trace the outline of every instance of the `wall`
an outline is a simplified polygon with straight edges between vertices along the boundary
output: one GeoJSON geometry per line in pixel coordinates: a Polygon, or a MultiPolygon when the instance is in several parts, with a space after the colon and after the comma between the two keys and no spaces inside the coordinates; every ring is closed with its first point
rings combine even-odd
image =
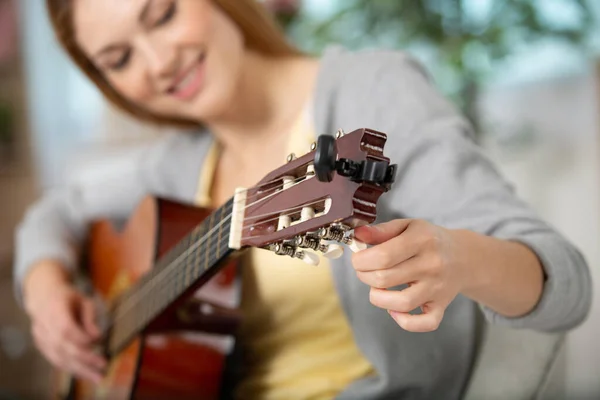
{"type": "MultiPolygon", "coordinates": [[[[581,249],[591,267],[595,294],[600,292],[600,249],[598,242],[600,235],[600,136],[598,90],[598,82],[594,70],[590,69],[587,74],[510,87],[490,88],[484,95],[481,102],[481,109],[494,137],[486,140],[486,146],[504,174],[515,184],[518,194],[532,204],[535,209],[581,249]],[[514,133],[524,129],[529,131],[529,139],[516,137],[514,133]],[[522,146],[514,145],[520,141],[522,146]]],[[[570,334],[567,340],[564,364],[567,398],[579,398],[600,397],[600,381],[596,373],[600,370],[600,302],[600,296],[595,296],[590,318],[580,327],[570,334]]]]}
{"type": "Polygon", "coordinates": [[[29,128],[27,117],[27,102],[25,78],[23,72],[20,48],[17,43],[13,55],[0,63],[0,102],[9,105],[14,115],[14,140],[10,146],[0,152],[0,276],[10,272],[10,261],[12,254],[14,239],[14,227],[23,213],[27,204],[31,201],[34,195],[35,180],[33,171],[31,167],[29,128]]]}
{"type": "Polygon", "coordinates": [[[65,158],[77,151],[81,145],[98,137],[101,132],[98,128],[103,102],[100,95],[93,85],[70,61],[57,43],[47,15],[45,1],[35,0],[18,0],[22,17],[22,40],[24,56],[24,69],[28,82],[27,88],[28,106],[32,136],[32,148],[35,172],[41,187],[47,187],[61,182],[65,158]]]}

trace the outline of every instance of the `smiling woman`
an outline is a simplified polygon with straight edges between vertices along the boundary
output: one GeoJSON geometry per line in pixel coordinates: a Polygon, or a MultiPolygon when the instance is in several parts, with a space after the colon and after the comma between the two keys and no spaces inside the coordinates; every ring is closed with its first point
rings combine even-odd
{"type": "MultiPolygon", "coordinates": [[[[254,0],[46,0],[59,38],[74,60],[109,99],[141,120],[196,129],[171,135],[112,168],[101,182],[75,182],[42,197],[24,218],[17,235],[16,288],[31,319],[33,335],[41,352],[56,366],[95,383],[110,380],[113,363],[93,353],[93,345],[100,339],[110,342],[117,334],[111,330],[101,333],[92,299],[71,285],[93,223],[99,219],[127,219],[141,199],[151,194],[210,208],[239,204],[230,198],[269,176],[274,194],[301,202],[274,213],[279,224],[261,230],[284,235],[289,227],[302,235],[289,242],[265,242],[268,248],[250,248],[241,256],[236,295],[243,315],[236,350],[229,360],[233,380],[223,380],[222,389],[248,399],[361,398],[460,398],[467,383],[475,352],[478,306],[490,322],[543,331],[569,330],[582,322],[590,309],[589,269],[577,249],[521,202],[490,162],[473,143],[469,124],[437,92],[420,66],[405,53],[381,51],[350,52],[331,46],[319,59],[303,54],[288,43],[268,13],[254,0]],[[331,204],[344,201],[350,210],[377,218],[383,223],[350,231],[353,218],[337,218],[330,230],[300,229],[293,218],[318,223],[317,211],[334,209],[305,199],[288,175],[272,180],[288,153],[305,154],[321,132],[374,128],[363,136],[339,134],[341,141],[348,139],[368,157],[380,158],[384,142],[386,155],[398,165],[399,179],[377,206],[357,190],[346,192],[331,204]],[[360,249],[357,239],[373,246],[352,255],[330,260],[319,257],[342,253],[328,249],[334,239],[360,249]],[[300,259],[322,264],[309,270],[300,259]],[[296,258],[281,258],[282,249],[296,258]]],[[[286,165],[289,173],[334,194],[335,188],[312,177],[309,155],[286,165]]],[[[194,374],[211,375],[190,356],[174,360],[194,374]]],[[[125,322],[133,324],[147,314],[132,314],[125,322]]],[[[124,258],[137,268],[142,257],[124,258]]],[[[199,227],[201,241],[212,237],[199,227]]],[[[234,214],[243,221],[244,207],[234,214]]],[[[182,398],[170,391],[164,398],[182,398]]],[[[192,246],[188,241],[181,244],[184,251],[192,246]]],[[[202,253],[207,266],[210,251],[202,253]]],[[[240,246],[229,243],[228,252],[240,246]]],[[[369,196],[382,188],[373,186],[369,196]]]]}
{"type": "MultiPolygon", "coordinates": [[[[199,127],[197,115],[190,115],[190,104],[183,111],[175,102],[163,110],[161,102],[169,99],[152,98],[151,92],[157,91],[184,98],[188,103],[201,88],[205,72],[204,59],[208,40],[214,42],[214,51],[209,60],[217,88],[222,84],[218,80],[239,72],[239,49],[243,46],[269,56],[280,57],[299,56],[300,52],[286,41],[283,33],[263,7],[253,1],[217,0],[214,8],[205,1],[141,0],[125,2],[110,0],[105,2],[79,1],[81,6],[73,9],[68,5],[70,1],[49,1],[48,5],[52,23],[62,44],[77,64],[111,102],[140,119],[156,123],[186,127],[199,127]],[[167,74],[175,67],[178,73],[195,72],[194,83],[195,88],[175,89],[175,83],[163,80],[155,83],[150,82],[140,68],[142,58],[151,63],[152,67],[167,74]],[[152,34],[158,29],[167,29],[167,35],[152,34]]],[[[232,90],[233,83],[224,82],[226,87],[220,91],[232,90]]]]}

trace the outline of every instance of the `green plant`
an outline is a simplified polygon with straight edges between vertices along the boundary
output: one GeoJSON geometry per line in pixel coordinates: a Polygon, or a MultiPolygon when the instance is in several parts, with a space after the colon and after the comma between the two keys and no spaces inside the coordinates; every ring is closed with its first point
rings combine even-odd
{"type": "Polygon", "coordinates": [[[415,49],[426,55],[429,60],[427,67],[444,85],[445,92],[457,103],[479,132],[479,118],[475,107],[480,88],[503,60],[520,51],[525,51],[532,42],[558,40],[578,49],[584,49],[595,22],[587,0],[565,0],[561,2],[564,12],[571,18],[560,18],[570,22],[554,21],[548,16],[547,7],[560,3],[541,0],[492,0],[488,2],[459,0],[342,0],[334,13],[323,19],[308,18],[300,13],[291,19],[283,20],[291,37],[308,51],[320,52],[326,44],[334,42],[353,49],[375,45],[394,48],[415,49]]]}

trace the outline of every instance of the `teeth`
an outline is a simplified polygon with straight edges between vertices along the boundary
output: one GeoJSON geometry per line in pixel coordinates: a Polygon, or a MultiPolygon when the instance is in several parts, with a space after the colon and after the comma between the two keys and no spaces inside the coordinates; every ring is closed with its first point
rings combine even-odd
{"type": "Polygon", "coordinates": [[[190,71],[186,77],[176,85],[171,87],[168,91],[171,94],[178,92],[184,89],[193,82],[200,66],[204,61],[205,57],[205,53],[202,53],[194,66],[190,71]]]}
{"type": "Polygon", "coordinates": [[[176,91],[182,90],[184,88],[192,82],[195,76],[195,74],[197,70],[197,68],[194,68],[175,88],[176,91]]]}

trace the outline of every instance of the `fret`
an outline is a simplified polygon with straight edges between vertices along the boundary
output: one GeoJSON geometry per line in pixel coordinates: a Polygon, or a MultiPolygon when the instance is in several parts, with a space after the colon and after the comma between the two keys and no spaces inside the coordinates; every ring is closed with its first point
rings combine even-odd
{"type": "MultiPolygon", "coordinates": [[[[193,264],[193,276],[195,280],[200,274],[200,257],[199,257],[202,253],[197,248],[195,252],[194,250],[194,257],[195,261],[193,264]]],[[[201,231],[203,235],[198,235],[195,239],[196,242],[200,241],[205,236],[204,231],[208,232],[210,231],[206,227],[208,221],[204,221],[202,225],[203,227],[201,231]]],[[[201,247],[203,246],[198,246],[201,247]]]]}
{"type": "Polygon", "coordinates": [[[195,259],[195,253],[191,258],[191,262],[186,263],[185,272],[185,285],[187,286],[191,284],[192,274],[192,270],[194,269],[195,259]]]}
{"type": "MultiPolygon", "coordinates": [[[[186,279],[185,281],[187,287],[196,279],[196,265],[197,253],[198,252],[194,251],[191,256],[189,262],[186,262],[186,279]]],[[[205,231],[206,231],[204,222],[202,223],[197,230],[194,231],[190,236],[190,246],[187,247],[190,248],[192,243],[194,245],[200,241],[205,231]]]]}
{"type": "MultiPolygon", "coordinates": [[[[208,263],[210,256],[210,252],[211,234],[207,235],[207,240],[208,241],[204,242],[208,244],[203,248],[205,256],[204,271],[208,270],[208,263]]],[[[215,213],[212,213],[209,220],[209,230],[212,231],[213,227],[213,220],[215,213]]]]}
{"type": "MultiPolygon", "coordinates": [[[[186,260],[185,264],[183,269],[184,269],[183,273],[184,279],[184,285],[187,286],[189,285],[192,278],[191,279],[190,265],[189,260],[186,260]]],[[[191,240],[188,240],[188,246],[190,246],[190,244],[195,243],[191,240]]]]}
{"type": "Polygon", "coordinates": [[[225,208],[226,207],[222,207],[219,219],[219,226],[217,242],[217,252],[216,250],[217,257],[220,257],[220,251],[221,239],[223,223],[223,215],[225,208]]]}
{"type": "Polygon", "coordinates": [[[223,247],[219,255],[220,257],[233,251],[233,250],[229,248],[229,242],[231,226],[231,220],[229,219],[225,225],[224,223],[224,227],[223,229],[224,231],[222,235],[222,241],[223,247]]]}
{"type": "Polygon", "coordinates": [[[184,293],[224,258],[233,252],[228,245],[231,223],[229,219],[233,200],[229,200],[224,206],[212,213],[204,222],[200,224],[157,262],[155,268],[137,283],[115,308],[115,314],[119,314],[119,319],[115,321],[108,344],[108,350],[113,354],[123,348],[129,340],[144,329],[151,321],[162,313],[170,304],[184,293]],[[219,225],[215,225],[215,219],[219,225]]]}

